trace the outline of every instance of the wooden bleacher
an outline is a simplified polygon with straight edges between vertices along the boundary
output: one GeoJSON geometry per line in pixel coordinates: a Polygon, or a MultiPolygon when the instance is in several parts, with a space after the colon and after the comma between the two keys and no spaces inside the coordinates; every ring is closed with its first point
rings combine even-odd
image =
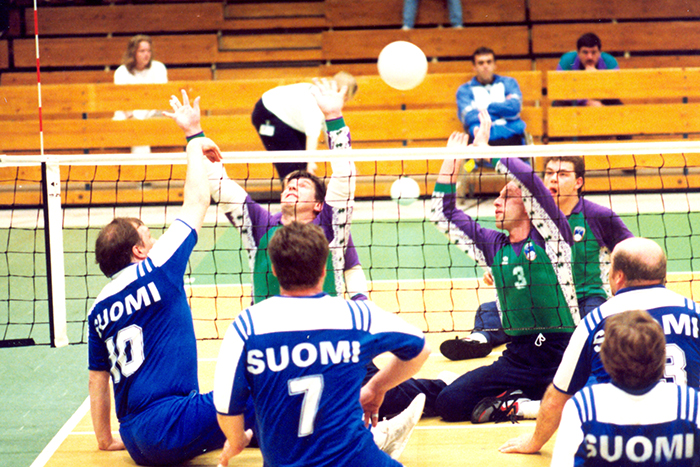
{"type": "MultiPolygon", "coordinates": [[[[450,29],[445,0],[421,0],[416,29],[401,31],[402,0],[360,0],[350,8],[341,0],[243,2],[238,0],[205,2],[106,0],[100,5],[66,6],[57,1],[39,6],[41,60],[44,95],[45,141],[48,150],[62,152],[89,151],[94,152],[121,151],[132,144],[149,144],[163,150],[182,149],[181,135],[166,118],[141,122],[114,122],[109,116],[120,108],[161,108],[180,85],[204,97],[206,130],[227,150],[262,150],[248,117],[253,105],[266,88],[315,76],[329,76],[342,69],[360,76],[360,95],[346,110],[356,147],[441,146],[451,131],[460,129],[454,105],[454,93],[472,74],[470,55],[479,46],[488,45],[498,53],[498,72],[516,77],[526,98],[522,114],[535,141],[605,139],[618,135],[640,138],[697,138],[697,93],[670,95],[671,89],[658,94],[668,70],[642,70],[636,75],[626,68],[699,67],[700,4],[683,0],[640,0],[636,2],[529,0],[463,0],[465,29],[450,29]],[[110,84],[128,37],[136,32],[153,35],[155,56],[166,64],[172,84],[159,88],[116,89],[110,84]],[[429,59],[429,76],[417,90],[406,93],[391,90],[378,80],[375,61],[382,47],[393,40],[408,40],[422,47],[429,59]],[[569,77],[552,73],[561,54],[574,49],[577,37],[592,30],[602,38],[604,50],[615,55],[623,69],[619,75],[589,74],[569,77]],[[553,99],[571,100],[575,96],[613,96],[624,100],[625,106],[599,109],[549,107],[553,99]],[[655,128],[648,127],[653,115],[655,128]]],[[[0,120],[10,121],[2,150],[11,153],[37,151],[36,92],[33,85],[36,81],[33,12],[30,0],[17,0],[10,11],[11,29],[0,43],[0,91],[13,102],[0,107],[0,120]],[[17,107],[14,96],[22,96],[26,103],[17,107]]],[[[399,170],[420,172],[425,166],[410,164],[399,170]]],[[[693,70],[676,70],[692,79],[696,79],[693,70]]]]}
{"type": "Polygon", "coordinates": [[[568,72],[547,72],[548,96],[549,100],[604,99],[619,98],[626,105],[595,107],[548,107],[548,134],[550,138],[602,137],[623,135],[628,136],[651,136],[674,139],[700,136],[700,104],[687,101],[700,99],[700,68],[685,69],[651,69],[604,71],[594,73],[568,72]],[[650,95],[654,98],[653,103],[648,102],[650,95]]]}

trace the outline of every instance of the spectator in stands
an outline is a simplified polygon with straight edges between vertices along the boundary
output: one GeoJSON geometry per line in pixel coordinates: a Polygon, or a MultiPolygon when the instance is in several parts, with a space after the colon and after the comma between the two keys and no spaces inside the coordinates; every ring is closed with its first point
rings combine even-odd
{"type": "MultiPolygon", "coordinates": [[[[317,150],[319,136],[325,128],[325,118],[323,114],[311,92],[313,85],[309,83],[300,83],[276,87],[264,93],[256,104],[252,114],[252,121],[267,151],[293,150],[317,150]]],[[[306,170],[313,174],[315,170],[315,164],[303,162],[278,162],[274,164],[282,185],[287,175],[297,170],[306,170]]],[[[347,86],[345,97],[345,102],[351,100],[357,92],[358,88],[356,80],[351,74],[341,71],[334,76],[332,80],[337,89],[347,86]]],[[[324,130],[324,140],[326,134],[324,130]]]]}
{"type": "MultiPolygon", "coordinates": [[[[617,61],[612,55],[601,51],[602,45],[600,38],[595,33],[586,33],[577,40],[577,50],[565,53],[561,58],[557,67],[557,71],[576,71],[619,70],[619,66],[617,61]]],[[[556,101],[551,104],[554,106],[569,106],[573,105],[586,106],[621,105],[623,103],[618,99],[605,99],[601,100],[593,99],[584,99],[577,101],[556,101]]]]}
{"type": "Polygon", "coordinates": [[[471,143],[479,126],[479,110],[487,110],[492,121],[491,131],[488,144],[492,146],[523,145],[524,140],[525,124],[520,117],[520,112],[522,105],[522,94],[518,84],[515,79],[494,74],[496,67],[496,58],[493,49],[481,47],[475,51],[472,59],[476,76],[470,81],[462,85],[458,90],[456,96],[458,116],[465,130],[471,143]]]}
{"type": "Polygon", "coordinates": [[[585,387],[566,403],[552,459],[551,466],[570,465],[643,465],[694,466],[700,457],[700,421],[697,416],[698,393],[695,388],[662,383],[666,360],[674,358],[666,353],[664,330],[646,311],[635,310],[609,317],[605,326],[605,339],[601,346],[600,356],[605,369],[610,375],[612,382],[585,387]]]}
{"type": "MultiPolygon", "coordinates": [[[[166,67],[161,62],[153,60],[152,45],[152,37],[145,35],[136,35],[130,39],[122,60],[122,64],[114,73],[114,84],[120,85],[141,84],[159,84],[168,82],[166,67]]],[[[158,115],[160,111],[154,110],[135,110],[131,111],[117,111],[114,116],[114,120],[123,120],[132,118],[141,120],[158,115]]],[[[132,146],[132,153],[150,153],[150,146],[132,146]]]]}
{"type": "MultiPolygon", "coordinates": [[[[420,0],[404,0],[403,13],[403,29],[408,30],[414,28],[418,7],[420,0]]],[[[449,19],[452,27],[459,29],[463,28],[463,21],[461,0],[446,0],[449,14],[449,19]]]]}

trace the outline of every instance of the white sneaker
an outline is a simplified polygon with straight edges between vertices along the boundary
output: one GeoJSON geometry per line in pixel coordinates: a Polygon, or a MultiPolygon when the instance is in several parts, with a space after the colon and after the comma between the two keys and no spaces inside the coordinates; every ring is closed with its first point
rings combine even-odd
{"type": "Polygon", "coordinates": [[[372,430],[375,442],[382,451],[390,455],[392,459],[397,460],[405,448],[413,430],[420,419],[422,415],[426,397],[424,394],[419,394],[403,412],[388,420],[384,420],[378,423],[372,430]]]}

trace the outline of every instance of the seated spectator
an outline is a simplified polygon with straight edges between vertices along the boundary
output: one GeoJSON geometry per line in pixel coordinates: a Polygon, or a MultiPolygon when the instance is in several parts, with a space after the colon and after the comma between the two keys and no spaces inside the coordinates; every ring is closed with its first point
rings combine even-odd
{"type": "MultiPolygon", "coordinates": [[[[114,84],[120,85],[143,84],[160,84],[168,82],[166,67],[161,62],[153,60],[152,45],[152,37],[145,35],[136,35],[130,39],[122,60],[122,64],[114,73],[114,84]]],[[[114,120],[123,120],[132,118],[140,120],[160,115],[158,110],[135,110],[131,111],[115,111],[114,120]]],[[[132,146],[132,153],[150,153],[150,146],[132,146]]]]}
{"type": "MultiPolygon", "coordinates": [[[[601,51],[602,45],[600,38],[595,33],[586,33],[577,40],[577,50],[565,53],[561,58],[557,67],[557,71],[576,71],[619,70],[619,66],[617,61],[612,55],[601,51]]],[[[605,99],[601,100],[593,99],[584,99],[577,101],[556,101],[551,104],[554,106],[570,106],[574,105],[587,106],[620,105],[623,103],[618,99],[605,99]]]]}
{"type": "Polygon", "coordinates": [[[604,339],[600,351],[601,361],[613,382],[585,387],[566,403],[553,454],[551,465],[662,465],[685,466],[698,465],[700,438],[700,422],[697,415],[699,400],[697,390],[691,387],[659,382],[664,374],[667,359],[664,332],[658,322],[645,311],[635,310],[618,314],[607,319],[604,339]]]}
{"type": "Polygon", "coordinates": [[[458,114],[471,143],[479,126],[479,110],[487,110],[492,122],[491,130],[488,144],[492,146],[522,145],[524,140],[525,124],[520,117],[520,112],[522,105],[522,94],[518,84],[515,79],[494,74],[496,67],[496,59],[493,49],[481,47],[474,52],[473,59],[474,68],[476,75],[472,80],[462,85],[458,90],[456,96],[458,114]]]}
{"type": "MultiPolygon", "coordinates": [[[[408,30],[414,28],[418,7],[420,0],[404,0],[403,13],[403,29],[408,30]]],[[[452,27],[459,29],[463,28],[462,5],[460,0],[446,0],[449,14],[449,19],[452,27]]]]}

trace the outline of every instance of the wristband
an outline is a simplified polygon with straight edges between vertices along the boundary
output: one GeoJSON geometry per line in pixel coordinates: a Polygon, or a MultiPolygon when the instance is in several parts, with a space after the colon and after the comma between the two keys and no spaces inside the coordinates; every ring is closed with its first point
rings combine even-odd
{"type": "Polygon", "coordinates": [[[189,143],[192,140],[199,137],[205,137],[204,133],[205,132],[201,131],[199,133],[189,136],[186,137],[186,141],[189,143]]]}

